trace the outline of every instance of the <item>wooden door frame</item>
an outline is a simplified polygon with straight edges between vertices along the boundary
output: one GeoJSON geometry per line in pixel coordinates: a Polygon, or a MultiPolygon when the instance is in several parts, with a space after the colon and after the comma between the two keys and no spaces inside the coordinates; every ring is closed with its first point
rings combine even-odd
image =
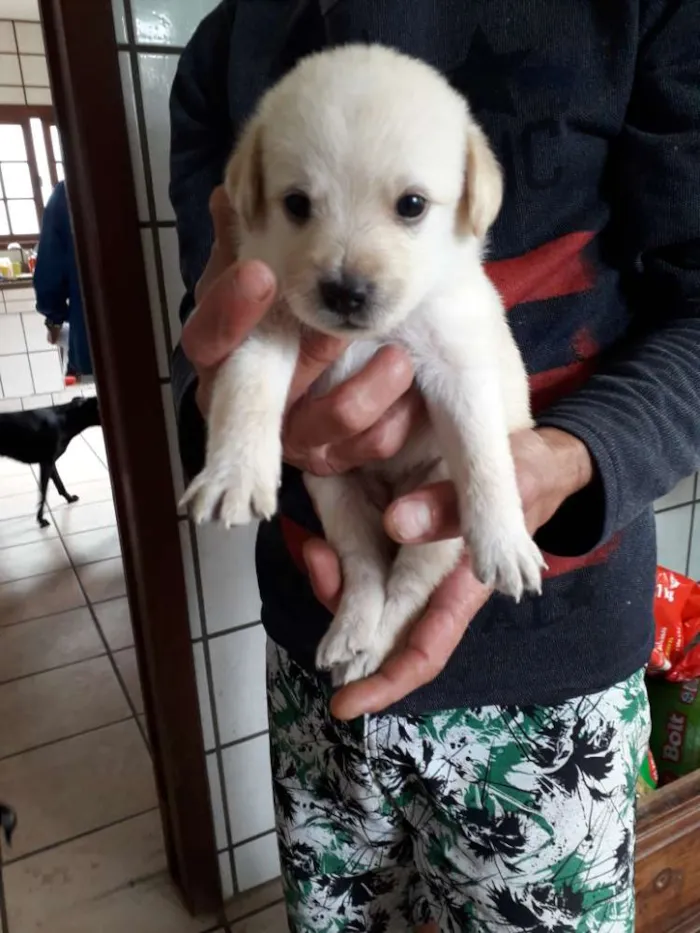
{"type": "Polygon", "coordinates": [[[111,0],[39,0],[55,110],[61,131],[77,255],[124,560],[127,586],[170,871],[191,913],[215,910],[221,906],[221,887],[189,624],[187,598],[155,344],[144,265],[111,0]]]}

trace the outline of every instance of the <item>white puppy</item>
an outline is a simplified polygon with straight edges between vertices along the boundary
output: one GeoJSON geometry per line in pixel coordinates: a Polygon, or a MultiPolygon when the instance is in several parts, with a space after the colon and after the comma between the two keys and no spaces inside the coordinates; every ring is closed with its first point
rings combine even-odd
{"type": "Polygon", "coordinates": [[[264,260],[278,277],[280,302],[218,372],[211,401],[206,466],[185,495],[196,521],[219,519],[229,526],[271,517],[276,511],[282,459],[281,427],[303,328],[349,337],[352,343],[340,361],[329,369],[314,390],[323,393],[362,367],[383,344],[399,344],[409,351],[431,421],[396,457],[341,476],[304,478],[329,540],[341,559],[344,587],[340,608],[317,653],[318,666],[332,671],[335,683],[347,682],[375,672],[462,554],[463,539],[393,549],[382,527],[382,508],[395,496],[426,482],[450,478],[458,491],[462,528],[477,578],[518,599],[524,591],[540,591],[543,560],[526,527],[509,445],[509,433],[532,425],[526,374],[499,297],[482,267],[482,245],[502,203],[501,171],[465,100],[430,66],[380,46],[346,46],[306,58],[265,96],[241,138],[227,171],[226,186],[239,221],[239,257],[264,260]]]}

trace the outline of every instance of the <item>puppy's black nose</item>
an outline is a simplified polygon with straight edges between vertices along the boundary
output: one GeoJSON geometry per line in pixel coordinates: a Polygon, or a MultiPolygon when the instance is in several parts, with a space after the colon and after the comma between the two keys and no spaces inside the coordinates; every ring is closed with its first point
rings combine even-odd
{"type": "Polygon", "coordinates": [[[322,303],[329,311],[342,317],[348,318],[365,310],[371,296],[372,290],[371,283],[357,276],[344,275],[339,279],[324,279],[319,282],[319,291],[322,303]]]}

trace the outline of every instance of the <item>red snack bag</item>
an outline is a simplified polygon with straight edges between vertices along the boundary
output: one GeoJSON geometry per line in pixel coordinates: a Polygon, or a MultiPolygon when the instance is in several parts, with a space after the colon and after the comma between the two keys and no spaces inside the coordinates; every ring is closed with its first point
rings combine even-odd
{"type": "Polygon", "coordinates": [[[656,630],[655,644],[648,668],[648,674],[661,674],[668,680],[675,682],[687,681],[700,677],[700,584],[663,567],[658,567],[654,607],[656,630]]]}

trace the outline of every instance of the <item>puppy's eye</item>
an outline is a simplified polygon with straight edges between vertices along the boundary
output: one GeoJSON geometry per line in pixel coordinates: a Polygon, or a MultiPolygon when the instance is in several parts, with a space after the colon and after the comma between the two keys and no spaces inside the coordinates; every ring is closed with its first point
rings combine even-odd
{"type": "Polygon", "coordinates": [[[302,224],[309,220],[311,213],[311,202],[308,196],[302,192],[297,191],[288,193],[283,200],[283,205],[286,213],[290,220],[298,224],[302,224]]]}
{"type": "Polygon", "coordinates": [[[405,220],[417,220],[425,213],[428,203],[426,198],[416,193],[407,193],[398,199],[396,206],[396,212],[399,217],[405,220]]]}

